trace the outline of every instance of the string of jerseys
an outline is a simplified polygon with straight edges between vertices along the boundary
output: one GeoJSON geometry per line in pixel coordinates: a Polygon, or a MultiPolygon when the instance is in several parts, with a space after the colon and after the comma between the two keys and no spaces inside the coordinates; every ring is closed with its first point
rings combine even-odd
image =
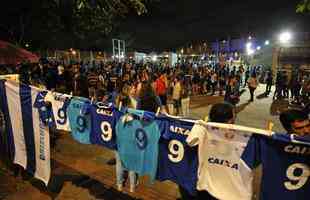
{"type": "Polygon", "coordinates": [[[310,163],[310,140],[308,136],[301,137],[294,135],[275,133],[264,130],[229,124],[207,123],[201,120],[194,121],[166,115],[158,115],[145,111],[124,108],[119,110],[113,104],[93,103],[88,99],[44,91],[37,88],[6,81],[0,81],[0,97],[1,109],[4,115],[8,140],[14,156],[14,162],[22,166],[47,185],[50,177],[50,161],[49,126],[55,126],[60,130],[70,131],[74,139],[84,144],[96,144],[118,152],[123,168],[137,173],[141,176],[149,175],[151,181],[156,180],[160,181],[171,180],[192,194],[199,190],[205,190],[218,199],[225,200],[250,200],[253,195],[252,185],[255,168],[262,164],[262,179],[260,197],[265,200],[281,199],[286,200],[300,200],[309,199],[310,193],[309,169],[310,163]],[[51,106],[46,106],[47,102],[51,102],[51,106]]]}
{"type": "Polygon", "coordinates": [[[261,199],[275,199],[275,195],[283,194],[283,199],[296,199],[301,200],[309,197],[309,193],[310,139],[293,135],[286,135],[243,126],[212,123],[207,123],[201,120],[195,121],[167,115],[157,115],[151,112],[126,108],[118,109],[112,104],[93,103],[88,99],[53,93],[47,93],[46,100],[52,103],[53,116],[57,129],[70,131],[74,139],[83,144],[97,144],[118,152],[123,168],[137,173],[141,176],[149,175],[151,182],[155,180],[163,181],[168,180],[172,181],[186,189],[189,193],[194,194],[198,190],[206,190],[216,198],[226,200],[250,200],[253,195],[252,185],[254,170],[259,164],[263,164],[263,172],[261,194],[261,199]]]}

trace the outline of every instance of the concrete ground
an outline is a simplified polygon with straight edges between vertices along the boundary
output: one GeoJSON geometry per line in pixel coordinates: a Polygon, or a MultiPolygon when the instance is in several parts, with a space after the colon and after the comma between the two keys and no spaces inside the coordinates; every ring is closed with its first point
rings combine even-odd
{"type": "MultiPolygon", "coordinates": [[[[274,125],[273,131],[283,132],[284,131],[279,121],[279,113],[284,110],[288,108],[288,100],[272,100],[272,91],[268,98],[264,94],[265,89],[265,85],[261,84],[255,91],[255,98],[254,102],[249,102],[250,96],[248,89],[244,87],[245,91],[241,96],[240,102],[237,106],[237,115],[236,124],[252,127],[264,129],[266,128],[268,121],[271,121],[274,125]]],[[[211,97],[200,96],[200,97],[193,97],[190,113],[191,117],[196,118],[200,118],[204,119],[208,114],[212,104],[216,102],[224,101],[222,100],[224,99],[217,96],[211,97]]]]}
{"type": "MultiPolygon", "coordinates": [[[[25,199],[39,200],[54,199],[60,200],[67,199],[87,200],[88,199],[100,199],[107,200],[122,199],[126,200],[135,199],[165,199],[169,200],[176,199],[179,195],[176,185],[168,181],[164,182],[157,182],[153,185],[149,184],[147,179],[143,177],[139,180],[139,185],[134,193],[129,193],[128,183],[124,188],[122,192],[117,191],[115,185],[115,171],[114,166],[108,165],[107,161],[115,156],[112,151],[93,145],[82,145],[74,141],[68,133],[62,133],[58,138],[56,144],[52,150],[52,177],[48,189],[40,182],[34,179],[29,179],[16,178],[10,173],[4,170],[0,171],[0,199],[10,200],[25,199]]],[[[283,131],[279,122],[278,117],[279,111],[287,108],[287,102],[283,101],[272,101],[272,97],[266,97],[262,95],[264,91],[264,85],[261,85],[255,92],[256,97],[254,102],[248,103],[249,94],[248,90],[242,94],[240,103],[237,107],[238,113],[237,120],[237,124],[265,129],[269,119],[273,122],[275,131],[283,131]]],[[[223,97],[213,96],[199,96],[191,98],[191,105],[190,116],[193,118],[204,118],[208,113],[211,104],[223,101],[223,97]]],[[[255,186],[257,191],[259,184],[257,180],[255,186]]]]}

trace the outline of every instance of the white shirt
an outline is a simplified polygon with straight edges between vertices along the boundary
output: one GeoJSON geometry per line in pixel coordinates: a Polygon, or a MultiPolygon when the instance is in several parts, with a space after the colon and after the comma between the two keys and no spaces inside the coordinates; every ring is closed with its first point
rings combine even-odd
{"type": "Polygon", "coordinates": [[[186,140],[189,145],[193,146],[199,144],[198,158],[199,157],[198,177],[197,190],[206,190],[215,197],[221,200],[251,200],[252,194],[252,187],[253,175],[250,169],[240,159],[250,137],[250,134],[253,133],[253,129],[247,130],[247,127],[238,126],[238,125],[225,124],[220,128],[212,127],[205,122],[200,120],[195,124],[186,140]]]}
{"type": "Polygon", "coordinates": [[[64,94],[53,92],[48,92],[45,98],[45,101],[48,101],[52,103],[52,108],[54,119],[55,119],[56,127],[58,130],[71,131],[68,118],[67,112],[65,112],[62,110],[61,109],[63,108],[66,98],[71,98],[72,96],[64,94]]]}

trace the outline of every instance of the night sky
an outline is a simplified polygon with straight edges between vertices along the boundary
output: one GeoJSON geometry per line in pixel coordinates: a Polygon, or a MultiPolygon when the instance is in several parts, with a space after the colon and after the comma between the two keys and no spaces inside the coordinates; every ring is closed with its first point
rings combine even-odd
{"type": "MultiPolygon", "coordinates": [[[[116,24],[119,24],[109,36],[96,36],[100,38],[87,38],[83,40],[75,40],[69,31],[63,31],[54,40],[48,39],[44,32],[50,33],[50,30],[43,30],[43,34],[37,33],[36,31],[30,32],[32,38],[38,40],[34,46],[39,46],[44,43],[43,47],[48,48],[68,49],[72,47],[83,49],[97,49],[107,51],[112,51],[111,38],[119,38],[125,40],[129,51],[133,50],[144,51],[154,51],[159,52],[165,50],[173,50],[180,47],[188,46],[193,42],[207,41],[210,42],[219,39],[236,38],[252,36],[261,40],[270,39],[282,30],[301,31],[305,31],[310,32],[310,13],[306,14],[295,14],[296,6],[300,0],[249,0],[247,1],[237,0],[153,0],[153,2],[147,4],[148,12],[140,17],[135,13],[131,13],[125,18],[118,18],[116,24]]],[[[22,6],[18,0],[19,5],[15,7],[16,0],[14,1],[5,1],[3,5],[4,10],[0,15],[0,39],[2,39],[10,41],[9,34],[5,30],[3,24],[18,24],[19,20],[18,15],[19,11],[23,6],[33,8],[25,2],[22,6]],[[15,18],[15,22],[10,23],[11,18],[15,18]]],[[[26,30],[31,29],[31,22],[30,27],[26,27],[26,30]]]]}
{"type": "Polygon", "coordinates": [[[231,1],[217,0],[213,1],[205,0],[161,0],[161,1],[150,5],[148,14],[142,16],[130,16],[117,31],[124,33],[128,33],[134,39],[130,46],[141,50],[145,49],[162,50],[179,47],[188,44],[192,41],[203,41],[205,40],[212,41],[216,39],[223,39],[229,36],[233,38],[250,35],[262,40],[269,39],[282,30],[286,29],[294,31],[309,31],[310,27],[310,21],[309,14],[296,14],[295,10],[296,6],[299,1],[289,0],[271,0],[247,1],[235,0],[231,1]]]}

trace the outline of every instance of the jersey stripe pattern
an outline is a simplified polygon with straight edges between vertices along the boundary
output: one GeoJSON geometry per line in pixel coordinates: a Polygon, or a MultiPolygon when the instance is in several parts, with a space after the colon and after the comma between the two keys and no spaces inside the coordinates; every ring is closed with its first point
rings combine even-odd
{"type": "Polygon", "coordinates": [[[43,112],[47,110],[44,104],[40,103],[40,98],[43,102],[44,95],[37,89],[29,86],[7,81],[0,81],[1,107],[5,116],[6,130],[8,131],[9,143],[13,153],[14,163],[18,164],[25,168],[27,172],[31,174],[35,177],[41,180],[47,185],[50,177],[50,152],[49,133],[49,129],[46,123],[47,121],[39,117],[44,116],[43,112]]]}

